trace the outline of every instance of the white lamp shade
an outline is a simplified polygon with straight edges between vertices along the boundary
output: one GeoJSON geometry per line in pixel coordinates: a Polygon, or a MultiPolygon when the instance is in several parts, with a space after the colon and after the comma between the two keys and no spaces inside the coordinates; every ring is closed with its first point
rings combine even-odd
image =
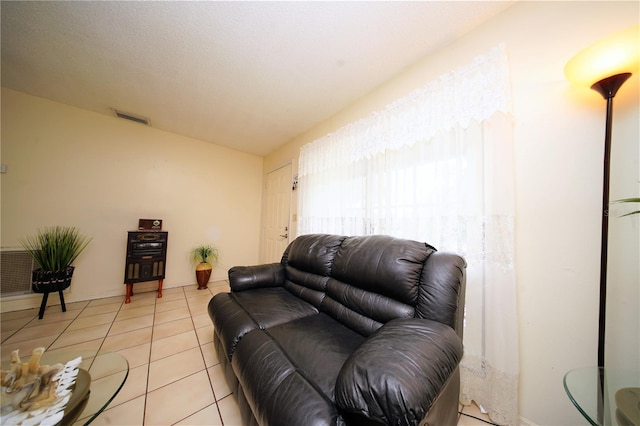
{"type": "Polygon", "coordinates": [[[574,84],[588,87],[603,79],[617,74],[626,73],[638,74],[640,66],[640,25],[636,25],[606,37],[576,54],[565,66],[565,74],[567,79],[574,84]]]}

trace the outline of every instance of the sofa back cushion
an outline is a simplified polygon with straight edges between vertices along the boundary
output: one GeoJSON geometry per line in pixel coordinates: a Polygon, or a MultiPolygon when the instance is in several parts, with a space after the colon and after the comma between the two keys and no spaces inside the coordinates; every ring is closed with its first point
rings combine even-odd
{"type": "Polygon", "coordinates": [[[368,336],[390,320],[398,318],[414,318],[415,311],[414,307],[385,296],[361,289],[357,287],[331,278],[328,282],[326,295],[323,299],[319,309],[363,336],[368,336]]]}
{"type": "Polygon", "coordinates": [[[289,266],[305,272],[321,276],[329,276],[334,262],[335,257],[339,249],[346,237],[334,235],[317,234],[315,235],[303,235],[296,238],[289,246],[283,256],[283,261],[289,266]]]}
{"type": "Polygon", "coordinates": [[[386,296],[406,304],[415,305],[419,294],[419,287],[423,266],[427,259],[435,249],[427,244],[380,235],[360,237],[352,237],[345,239],[335,258],[331,274],[332,278],[357,287],[363,290],[386,296]]]}
{"type": "Polygon", "coordinates": [[[321,303],[325,296],[327,283],[337,251],[346,237],[343,236],[319,234],[317,235],[304,235],[297,238],[290,244],[283,255],[281,263],[285,265],[285,276],[284,287],[293,294],[319,308],[321,303]]]}
{"type": "Polygon", "coordinates": [[[415,316],[415,309],[420,293],[420,282],[423,266],[427,259],[436,249],[426,244],[384,236],[349,237],[345,239],[337,253],[331,271],[331,278],[327,284],[326,296],[322,302],[320,309],[364,336],[368,336],[390,320],[397,318],[410,318],[415,316]]]}
{"type": "Polygon", "coordinates": [[[284,288],[364,336],[368,336],[389,321],[398,318],[426,318],[449,325],[461,334],[461,316],[458,307],[464,306],[464,300],[459,299],[464,296],[464,260],[456,255],[438,252],[428,244],[381,235],[349,237],[323,234],[301,235],[289,245],[282,258],[285,273],[284,288]]]}

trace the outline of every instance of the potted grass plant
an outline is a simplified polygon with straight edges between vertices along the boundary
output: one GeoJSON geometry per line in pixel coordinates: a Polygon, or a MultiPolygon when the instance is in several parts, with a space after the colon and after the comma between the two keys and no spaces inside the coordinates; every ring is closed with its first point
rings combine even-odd
{"type": "Polygon", "coordinates": [[[62,291],[70,286],[74,268],[72,264],[90,242],[91,238],[81,235],[75,227],[67,227],[57,226],[53,227],[47,227],[37,231],[36,236],[28,236],[19,241],[37,264],[38,268],[32,272],[32,292],[44,294],[40,310],[39,318],[42,318],[48,294],[55,291],[59,292],[63,312],[66,311],[62,291]]]}
{"type": "Polygon", "coordinates": [[[217,262],[219,251],[214,247],[207,244],[203,244],[195,247],[191,250],[190,255],[191,262],[196,268],[196,277],[198,285],[198,290],[205,289],[207,288],[207,284],[210,278],[213,268],[212,264],[217,262]]]}

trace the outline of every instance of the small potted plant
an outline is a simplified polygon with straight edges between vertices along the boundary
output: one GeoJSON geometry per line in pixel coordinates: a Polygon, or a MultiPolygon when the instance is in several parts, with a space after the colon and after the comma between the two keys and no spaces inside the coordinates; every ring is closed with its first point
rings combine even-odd
{"type": "Polygon", "coordinates": [[[32,290],[36,293],[42,293],[43,297],[38,318],[42,319],[49,292],[58,291],[62,307],[62,312],[66,311],[62,291],[70,286],[74,269],[71,265],[74,261],[87,246],[92,239],[82,235],[75,227],[54,226],[38,230],[35,236],[28,236],[19,241],[39,267],[32,272],[32,290]]]}
{"type": "Polygon", "coordinates": [[[205,289],[207,288],[207,284],[210,278],[213,268],[212,264],[218,261],[218,250],[212,246],[207,244],[203,244],[193,248],[190,253],[190,257],[192,262],[196,268],[196,277],[198,285],[198,290],[205,289]]]}

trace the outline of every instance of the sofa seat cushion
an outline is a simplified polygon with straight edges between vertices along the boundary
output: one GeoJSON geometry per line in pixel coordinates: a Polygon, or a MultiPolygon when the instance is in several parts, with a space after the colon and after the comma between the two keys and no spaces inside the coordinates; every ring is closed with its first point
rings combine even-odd
{"type": "Polygon", "coordinates": [[[300,318],[318,313],[318,311],[313,305],[293,295],[285,289],[280,287],[276,288],[270,288],[260,289],[249,292],[245,292],[231,293],[236,301],[256,322],[260,328],[265,329],[300,318]]]}
{"type": "Polygon", "coordinates": [[[215,331],[219,336],[226,355],[230,361],[238,342],[243,336],[250,331],[258,328],[265,329],[319,312],[314,306],[294,296],[283,287],[273,287],[235,293],[218,293],[211,300],[208,307],[209,314],[213,322],[215,331]]]}
{"type": "Polygon", "coordinates": [[[336,406],[317,385],[304,374],[280,345],[266,330],[255,329],[244,336],[237,346],[231,363],[245,397],[258,424],[278,426],[285,425],[343,425],[344,421],[340,415],[336,406]]]}
{"type": "Polygon", "coordinates": [[[271,328],[268,332],[286,353],[291,360],[311,382],[315,383],[319,389],[323,391],[327,398],[334,400],[334,394],[336,379],[343,365],[348,358],[366,338],[348,328],[324,313],[320,313],[271,328]]]}

